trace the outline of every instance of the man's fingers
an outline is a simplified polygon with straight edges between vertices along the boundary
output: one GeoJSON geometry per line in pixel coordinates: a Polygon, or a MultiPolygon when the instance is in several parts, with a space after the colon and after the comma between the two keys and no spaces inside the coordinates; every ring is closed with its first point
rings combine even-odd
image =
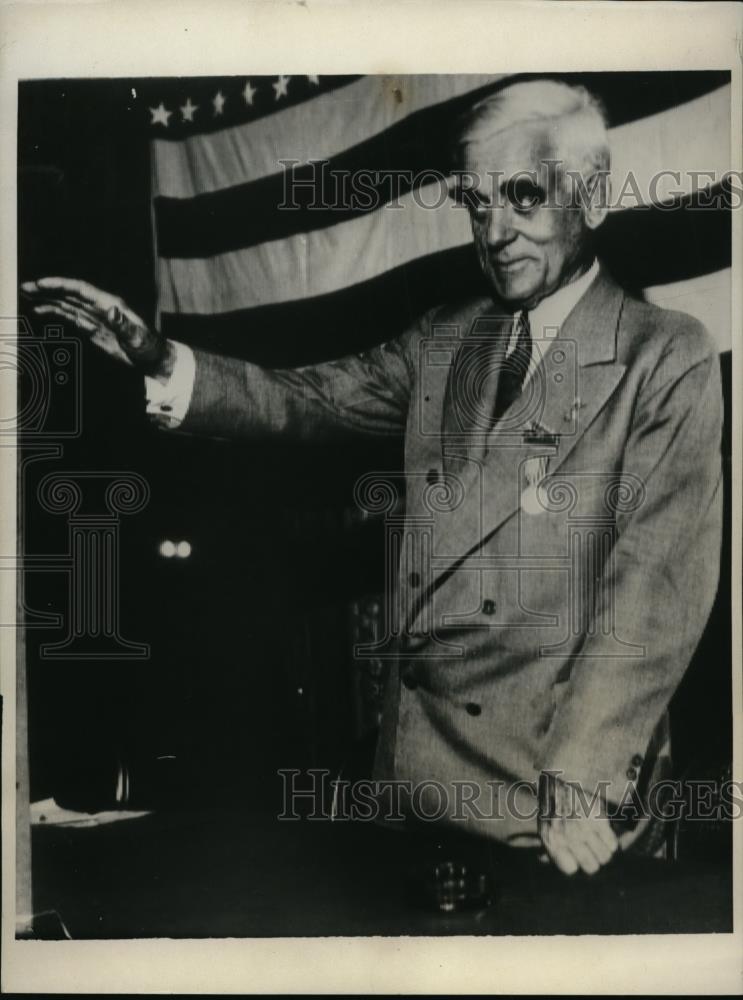
{"type": "Polygon", "coordinates": [[[608,845],[598,829],[590,830],[586,829],[586,843],[598,861],[602,866],[608,864],[611,860],[615,852],[615,847],[614,849],[608,845]]]}
{"type": "Polygon", "coordinates": [[[48,312],[51,307],[59,314],[74,320],[85,329],[97,329],[103,324],[107,324],[118,334],[135,341],[143,336],[146,329],[137,318],[133,321],[134,314],[118,303],[109,306],[105,311],[87,303],[78,296],[70,294],[60,298],[45,298],[33,305],[33,309],[39,314],[48,312]]]}
{"type": "Polygon", "coordinates": [[[110,331],[99,328],[90,338],[92,344],[98,347],[108,355],[130,367],[134,366],[133,362],[123,350],[116,335],[110,331]]]}
{"type": "Polygon", "coordinates": [[[619,839],[612,829],[608,817],[603,815],[593,817],[593,826],[596,836],[600,838],[613,855],[619,846],[619,839]]]}
{"type": "Polygon", "coordinates": [[[106,312],[106,320],[122,344],[127,350],[136,352],[151,351],[155,349],[157,339],[141,320],[129,310],[115,305],[106,312]]]}
{"type": "Polygon", "coordinates": [[[603,866],[602,856],[606,856],[607,861],[611,858],[603,844],[594,834],[591,821],[576,821],[567,827],[566,834],[567,846],[578,862],[582,870],[588,874],[594,874],[603,866]]]}
{"type": "Polygon", "coordinates": [[[21,285],[21,290],[26,294],[32,297],[61,297],[75,305],[79,305],[88,309],[93,308],[104,313],[113,305],[124,306],[119,298],[92,285],[84,280],[53,276],[41,278],[33,282],[26,282],[21,285]]]}
{"type": "Polygon", "coordinates": [[[44,277],[31,281],[22,282],[21,287],[23,291],[29,294],[35,294],[61,292],[67,294],[73,294],[82,295],[83,286],[86,285],[88,292],[93,288],[80,280],[54,276],[56,277],[44,277]]]}
{"type": "Polygon", "coordinates": [[[72,318],[80,317],[98,326],[101,322],[101,317],[94,311],[88,307],[80,306],[65,298],[46,298],[31,306],[37,313],[46,307],[56,308],[72,318]]]}
{"type": "Polygon", "coordinates": [[[82,330],[88,333],[94,333],[99,329],[99,325],[85,314],[80,311],[68,306],[64,306],[59,303],[47,303],[34,307],[34,310],[37,315],[53,315],[66,320],[71,321],[82,330]]]}
{"type": "Polygon", "coordinates": [[[38,315],[54,315],[67,320],[73,319],[70,309],[54,304],[42,304],[34,307],[34,313],[38,315]]]}
{"type": "Polygon", "coordinates": [[[569,876],[574,875],[579,869],[579,864],[576,858],[563,842],[553,842],[547,848],[549,854],[553,861],[560,871],[569,876]]]}
{"type": "Polygon", "coordinates": [[[118,304],[114,304],[109,307],[105,313],[106,319],[111,326],[123,333],[130,333],[133,325],[130,319],[118,304]]]}
{"type": "Polygon", "coordinates": [[[120,330],[130,333],[134,330],[147,330],[146,324],[121,298],[104,291],[82,280],[58,277],[46,277],[33,281],[23,282],[20,287],[22,293],[33,301],[46,302],[62,302],[66,305],[83,310],[96,322],[110,321],[111,310],[116,310],[116,325],[120,330]]]}
{"type": "Polygon", "coordinates": [[[114,333],[102,327],[83,313],[72,308],[58,303],[47,303],[34,307],[37,315],[52,315],[67,321],[73,322],[77,327],[90,335],[90,341],[107,354],[129,366],[133,366],[133,362],[122,349],[114,333]]]}
{"type": "Polygon", "coordinates": [[[60,297],[53,296],[46,290],[38,304],[58,304],[85,314],[95,323],[107,323],[118,332],[127,335],[132,335],[136,329],[146,329],[145,325],[141,319],[120,300],[108,297],[111,301],[94,304],[74,293],[61,293],[60,297]]]}
{"type": "MultiPolygon", "coordinates": [[[[83,297],[71,292],[59,292],[57,301],[62,301],[71,306],[82,309],[98,318],[105,316],[105,310],[101,304],[93,303],[83,297]]],[[[41,293],[46,296],[52,296],[48,291],[41,293]]]]}
{"type": "Polygon", "coordinates": [[[564,833],[561,827],[552,824],[543,830],[542,838],[544,847],[551,860],[553,861],[560,871],[567,875],[573,875],[579,870],[579,864],[567,844],[564,833]]]}
{"type": "Polygon", "coordinates": [[[583,840],[575,839],[569,842],[569,849],[581,868],[585,873],[590,875],[594,874],[600,869],[601,865],[599,861],[589,845],[583,840]]]}
{"type": "Polygon", "coordinates": [[[32,308],[37,309],[43,305],[53,305],[83,309],[90,313],[95,308],[78,296],[71,293],[60,292],[55,294],[50,290],[40,289],[35,282],[25,282],[20,287],[21,295],[29,301],[32,308]]]}
{"type": "Polygon", "coordinates": [[[612,859],[619,849],[619,841],[617,836],[609,825],[609,821],[597,820],[593,825],[593,837],[594,849],[602,864],[606,864],[612,859]]]}
{"type": "Polygon", "coordinates": [[[107,310],[105,317],[108,324],[124,345],[131,349],[136,350],[140,348],[147,334],[147,330],[143,325],[134,323],[119,305],[114,304],[107,310]]]}
{"type": "Polygon", "coordinates": [[[41,278],[36,281],[37,288],[46,292],[61,292],[78,295],[85,301],[91,304],[98,305],[103,300],[114,300],[113,296],[82,280],[54,276],[41,278]]]}
{"type": "Polygon", "coordinates": [[[84,311],[93,320],[99,322],[105,318],[105,309],[99,304],[95,304],[73,293],[62,290],[53,291],[49,289],[38,289],[29,292],[29,282],[21,286],[21,292],[29,300],[32,307],[36,309],[39,305],[53,304],[60,305],[84,311]]]}
{"type": "Polygon", "coordinates": [[[595,874],[613,859],[616,849],[613,845],[617,838],[610,839],[602,835],[602,823],[594,820],[576,820],[562,821],[554,821],[545,828],[542,834],[543,845],[550,858],[564,874],[573,875],[579,870],[591,875],[595,874]]]}

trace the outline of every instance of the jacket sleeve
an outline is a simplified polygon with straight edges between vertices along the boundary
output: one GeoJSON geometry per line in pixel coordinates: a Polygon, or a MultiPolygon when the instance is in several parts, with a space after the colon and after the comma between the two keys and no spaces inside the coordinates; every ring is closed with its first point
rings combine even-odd
{"type": "Polygon", "coordinates": [[[640,649],[630,656],[617,656],[617,643],[598,630],[588,635],[574,660],[565,696],[560,701],[538,769],[557,771],[564,780],[581,782],[590,795],[603,783],[607,800],[619,803],[637,781],[654,730],[689,663],[703,631],[715,597],[719,573],[722,519],[722,474],[721,459],[722,393],[717,352],[705,330],[685,317],[685,328],[677,330],[639,396],[622,468],[644,484],[644,497],[632,513],[617,514],[617,538],[598,584],[595,612],[598,621],[613,620],[615,637],[640,649]]]}
{"type": "Polygon", "coordinates": [[[297,441],[331,438],[349,434],[394,435],[404,432],[414,373],[412,354],[414,341],[424,322],[424,318],[398,339],[340,359],[295,369],[267,369],[251,363],[195,350],[196,371],[191,401],[180,431],[214,437],[260,439],[270,434],[278,434],[297,441]]]}

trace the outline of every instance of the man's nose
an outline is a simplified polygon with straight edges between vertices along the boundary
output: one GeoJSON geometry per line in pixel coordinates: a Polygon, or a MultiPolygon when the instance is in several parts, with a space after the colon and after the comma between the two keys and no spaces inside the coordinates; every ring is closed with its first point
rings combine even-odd
{"type": "Polygon", "coordinates": [[[486,223],[486,238],[488,246],[492,249],[497,249],[511,242],[515,235],[512,218],[507,206],[489,206],[486,223]]]}

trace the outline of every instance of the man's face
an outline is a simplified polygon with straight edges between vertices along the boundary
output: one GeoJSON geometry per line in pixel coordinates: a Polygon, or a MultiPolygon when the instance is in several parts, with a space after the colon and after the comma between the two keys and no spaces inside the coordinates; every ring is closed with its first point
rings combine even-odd
{"type": "Polygon", "coordinates": [[[512,126],[487,139],[470,141],[466,146],[463,168],[468,175],[480,178],[480,189],[467,198],[475,242],[480,264],[497,297],[517,308],[533,308],[540,300],[568,282],[579,269],[585,255],[587,230],[581,209],[569,207],[563,165],[547,162],[557,160],[554,139],[545,123],[529,126],[512,126]]]}

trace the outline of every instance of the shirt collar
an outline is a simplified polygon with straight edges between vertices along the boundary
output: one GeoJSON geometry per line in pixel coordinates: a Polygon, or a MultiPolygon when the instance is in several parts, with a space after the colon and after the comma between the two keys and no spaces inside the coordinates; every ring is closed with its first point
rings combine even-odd
{"type": "Polygon", "coordinates": [[[570,313],[584,295],[599,273],[599,263],[595,258],[592,265],[583,275],[559,289],[551,295],[542,300],[535,308],[528,313],[530,326],[533,337],[540,338],[554,336],[557,331],[564,323],[570,313]]]}

